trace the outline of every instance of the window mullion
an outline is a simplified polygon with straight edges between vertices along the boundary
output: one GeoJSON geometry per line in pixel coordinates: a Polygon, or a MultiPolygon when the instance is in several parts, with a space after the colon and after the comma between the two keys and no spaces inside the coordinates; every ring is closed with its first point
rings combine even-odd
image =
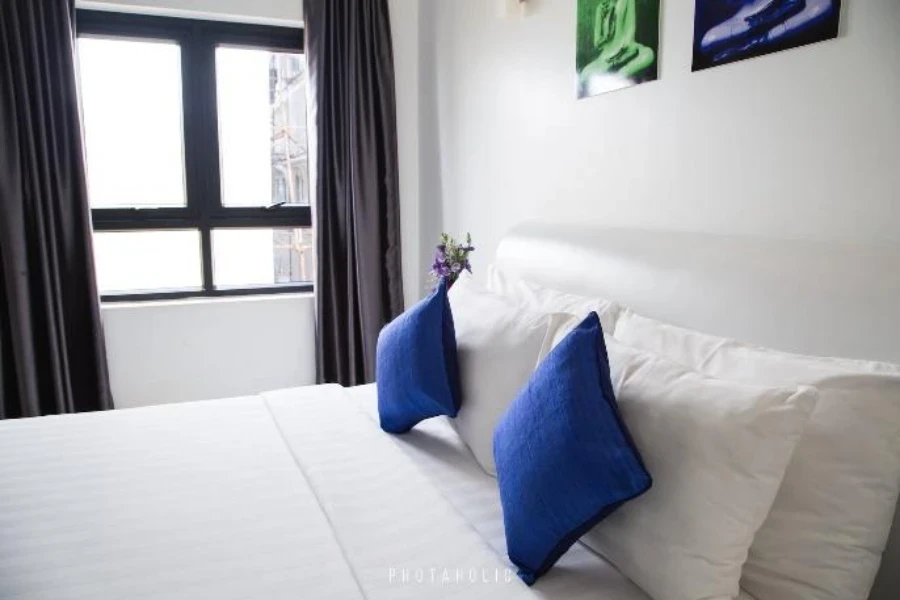
{"type": "Polygon", "coordinates": [[[215,289],[213,278],[213,258],[212,249],[211,230],[207,220],[201,228],[202,271],[203,279],[203,288],[205,292],[210,293],[215,289]]]}
{"type": "Polygon", "coordinates": [[[202,24],[195,24],[188,45],[184,75],[184,86],[186,91],[185,109],[191,116],[185,120],[185,131],[190,140],[186,157],[188,176],[188,200],[190,209],[197,219],[200,230],[204,292],[211,293],[214,289],[211,232],[211,217],[216,211],[219,204],[219,178],[215,75],[215,43],[202,24]]]}

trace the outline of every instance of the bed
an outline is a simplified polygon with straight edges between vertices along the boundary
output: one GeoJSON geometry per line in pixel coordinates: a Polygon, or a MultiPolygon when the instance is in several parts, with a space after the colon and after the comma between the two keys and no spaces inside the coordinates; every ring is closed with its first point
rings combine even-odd
{"type": "Polygon", "coordinates": [[[582,546],[569,553],[556,571],[530,591],[507,562],[496,482],[482,471],[445,420],[436,418],[400,440],[382,433],[378,427],[374,385],[348,390],[334,385],[270,392],[254,397],[126,410],[102,414],[44,418],[0,425],[0,597],[5,599],[64,598],[441,598],[595,598],[599,589],[609,600],[647,600],[645,595],[607,563],[582,546]]]}
{"type": "MultiPolygon", "coordinates": [[[[0,423],[0,599],[237,598],[511,598],[647,600],[647,596],[601,557],[579,543],[532,589],[521,584],[507,558],[496,482],[483,472],[445,418],[432,419],[405,436],[388,436],[378,429],[375,389],[320,386],[222,400],[0,423]]],[[[520,227],[503,240],[496,261],[541,283],[574,292],[604,294],[671,322],[793,351],[900,361],[900,279],[896,249],[531,224],[520,227]],[[837,313],[843,317],[823,334],[821,323],[837,313]],[[776,307],[790,324],[771,319],[776,307]],[[709,311],[710,302],[729,311],[709,311]]],[[[890,544],[872,600],[900,597],[896,538],[890,544]]]]}

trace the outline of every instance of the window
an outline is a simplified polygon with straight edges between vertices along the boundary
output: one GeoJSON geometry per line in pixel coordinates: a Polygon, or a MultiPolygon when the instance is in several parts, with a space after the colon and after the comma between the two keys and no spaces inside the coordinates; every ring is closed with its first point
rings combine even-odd
{"type": "Polygon", "coordinates": [[[90,202],[92,211],[98,283],[104,301],[311,291],[314,271],[307,147],[306,80],[302,30],[297,29],[79,10],[77,14],[78,49],[90,202]]]}

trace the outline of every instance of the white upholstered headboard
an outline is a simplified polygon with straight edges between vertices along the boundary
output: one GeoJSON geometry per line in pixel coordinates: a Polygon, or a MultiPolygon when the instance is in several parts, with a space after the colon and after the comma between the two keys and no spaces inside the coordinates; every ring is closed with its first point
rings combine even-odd
{"type": "MultiPolygon", "coordinates": [[[[531,223],[518,226],[502,240],[497,255],[496,264],[529,280],[572,293],[602,296],[626,305],[643,314],[681,326],[791,352],[900,363],[900,247],[789,240],[531,223]]],[[[895,600],[900,597],[900,515],[898,511],[887,553],[870,600],[895,600]]]]}

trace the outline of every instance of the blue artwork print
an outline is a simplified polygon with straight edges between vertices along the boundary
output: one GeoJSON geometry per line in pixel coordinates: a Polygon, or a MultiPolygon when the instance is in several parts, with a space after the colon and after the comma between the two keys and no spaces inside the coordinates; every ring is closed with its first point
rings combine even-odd
{"type": "Polygon", "coordinates": [[[841,10],[841,0],[696,0],[693,71],[699,70],[835,38],[838,34],[841,10]]]}

